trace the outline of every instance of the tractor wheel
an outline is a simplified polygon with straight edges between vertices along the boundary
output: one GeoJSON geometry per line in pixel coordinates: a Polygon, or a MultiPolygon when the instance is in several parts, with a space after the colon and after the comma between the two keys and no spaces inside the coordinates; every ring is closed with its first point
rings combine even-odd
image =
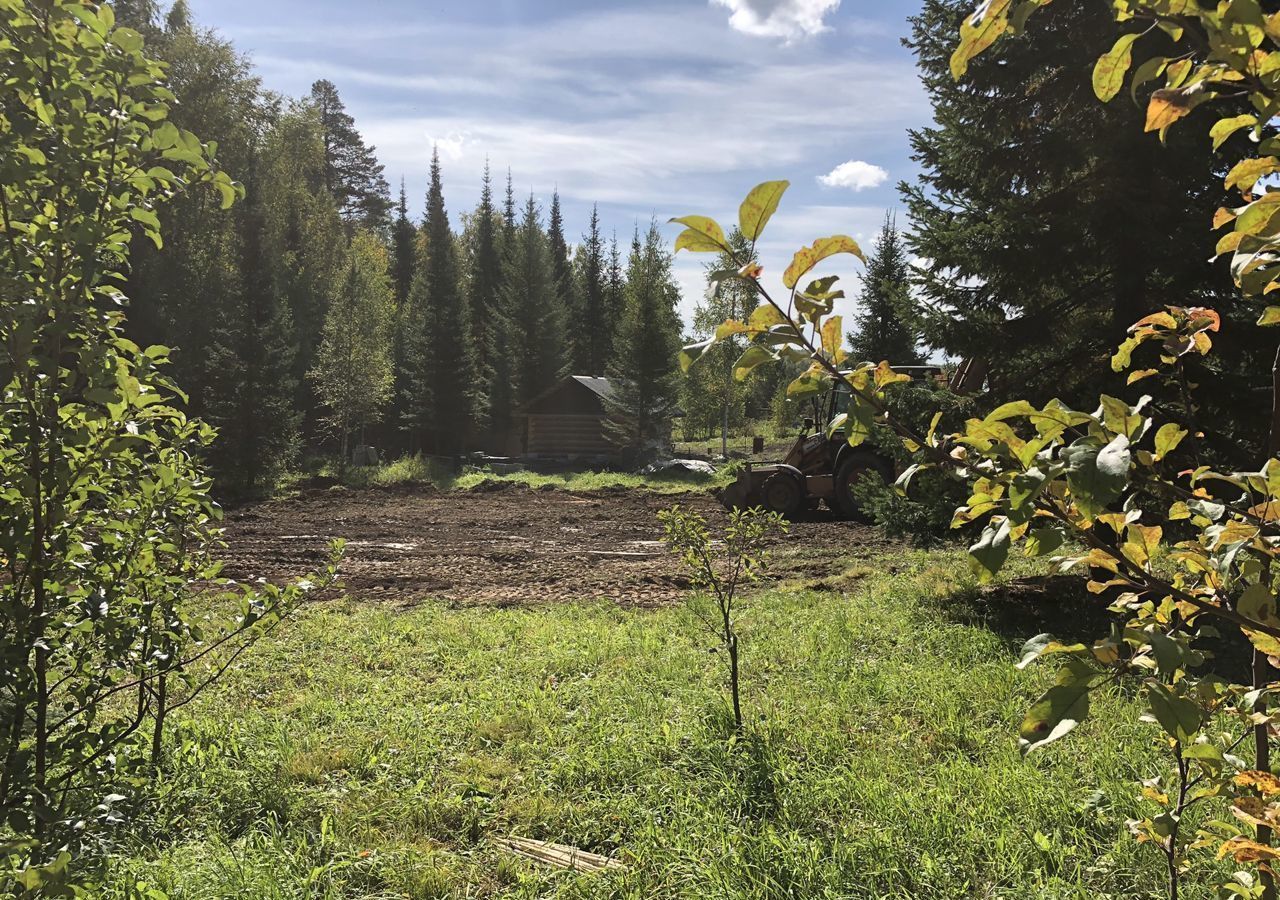
{"type": "Polygon", "coordinates": [[[766,509],[779,513],[788,518],[794,517],[802,508],[805,498],[805,494],[802,483],[790,472],[776,472],[765,479],[760,491],[761,498],[766,509]]]}
{"type": "Polygon", "coordinates": [[[865,453],[854,453],[846,456],[838,465],[834,481],[834,495],[832,508],[841,518],[865,520],[866,516],[860,508],[852,492],[853,488],[865,474],[875,473],[887,484],[893,480],[892,469],[886,460],[874,455],[865,453]]]}

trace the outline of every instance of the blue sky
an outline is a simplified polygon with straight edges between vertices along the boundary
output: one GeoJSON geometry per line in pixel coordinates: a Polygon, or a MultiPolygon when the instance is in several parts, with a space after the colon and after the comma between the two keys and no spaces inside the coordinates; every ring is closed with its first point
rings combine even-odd
{"type": "MultiPolygon", "coordinates": [[[[545,204],[558,187],[571,242],[584,231],[592,202],[599,202],[605,228],[628,240],[635,223],[695,212],[733,223],[742,194],[759,181],[786,177],[793,184],[761,247],[767,272],[776,279],[797,247],[819,236],[847,232],[869,246],[886,210],[898,205],[895,184],[914,177],[905,130],[929,121],[929,107],[901,38],[919,0],[617,0],[426,2],[415,0],[188,0],[198,21],[219,30],[252,57],[267,88],[296,97],[320,77],[334,81],[367,141],[374,144],[393,186],[404,176],[414,210],[421,208],[432,144],[440,145],[447,203],[456,227],[461,212],[474,206],[486,156],[500,180],[510,166],[518,196],[533,191],[545,204]]],[[[704,257],[681,254],[677,262],[686,315],[701,295],[704,257]]],[[[831,271],[855,277],[859,265],[850,259],[831,271]]]]}

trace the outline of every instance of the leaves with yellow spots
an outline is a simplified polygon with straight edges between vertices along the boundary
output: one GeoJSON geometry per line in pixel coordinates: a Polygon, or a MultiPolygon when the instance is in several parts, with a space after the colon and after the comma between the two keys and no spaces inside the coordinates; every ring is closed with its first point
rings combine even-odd
{"type": "Polygon", "coordinates": [[[789,186],[789,181],[782,180],[761,183],[751,190],[740,206],[739,215],[739,228],[744,237],[751,241],[755,241],[759,237],[768,221],[776,211],[782,196],[789,186]]]}
{"type": "Polygon", "coordinates": [[[1098,59],[1093,70],[1092,83],[1095,94],[1102,102],[1108,102],[1116,96],[1123,85],[1125,76],[1132,63],[1132,45],[1141,35],[1137,32],[1122,35],[1108,52],[1098,59]]]}
{"type": "Polygon", "coordinates": [[[783,284],[789,289],[794,288],[800,278],[810,271],[821,261],[837,254],[848,253],[856,256],[865,263],[865,257],[860,247],[853,238],[843,235],[836,235],[830,237],[817,239],[811,246],[798,250],[783,276],[783,284]]]}

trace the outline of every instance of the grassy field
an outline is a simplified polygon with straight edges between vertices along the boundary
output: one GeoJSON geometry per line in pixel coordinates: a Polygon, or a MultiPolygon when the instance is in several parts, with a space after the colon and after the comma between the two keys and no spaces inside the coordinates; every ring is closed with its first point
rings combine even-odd
{"type": "Polygon", "coordinates": [[[686,609],[630,610],[603,603],[476,610],[426,603],[408,609],[377,606],[353,597],[310,606],[183,719],[158,799],[143,809],[144,827],[116,857],[107,896],[123,898],[139,881],[171,898],[700,898],[1080,898],[1157,896],[1162,874],[1157,852],[1132,844],[1123,825],[1138,809],[1134,779],[1158,773],[1153,730],[1136,721],[1135,701],[1119,690],[1103,696],[1078,734],[1025,761],[1016,752],[1016,727],[1028,702],[1050,679],[1049,670],[1014,671],[1016,647],[1045,624],[1071,638],[1097,627],[1075,608],[979,594],[968,582],[961,554],[904,552],[852,561],[841,577],[752,595],[743,616],[748,735],[731,740],[719,658],[686,609]],[[629,864],[627,872],[587,875],[538,868],[501,854],[494,840],[509,834],[552,840],[616,856],[629,864]]]}

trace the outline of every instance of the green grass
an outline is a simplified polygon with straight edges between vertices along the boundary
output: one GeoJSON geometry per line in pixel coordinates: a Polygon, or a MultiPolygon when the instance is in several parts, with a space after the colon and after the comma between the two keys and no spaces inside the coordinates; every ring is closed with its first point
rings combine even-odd
{"type": "MultiPolygon", "coordinates": [[[[341,483],[352,488],[389,487],[398,485],[431,484],[442,490],[471,490],[487,482],[502,482],[526,485],[534,489],[547,487],[573,491],[612,489],[632,489],[663,493],[682,493],[692,490],[709,490],[730,484],[737,475],[737,467],[729,466],[712,476],[694,474],[680,475],[641,475],[623,472],[595,471],[569,472],[561,474],[540,474],[528,471],[500,474],[491,470],[468,467],[458,474],[422,456],[408,455],[378,466],[355,468],[350,466],[342,474],[341,483]]],[[[282,483],[277,493],[283,495],[295,492],[302,483],[317,476],[338,479],[337,468],[330,462],[317,462],[282,483]]]]}
{"type": "Polygon", "coordinates": [[[903,553],[861,561],[844,581],[851,593],[774,589],[751,596],[742,616],[748,736],[731,740],[719,657],[686,610],[629,611],[606,603],[498,610],[453,609],[432,602],[403,610],[349,599],[313,604],[182,719],[168,771],[130,844],[115,859],[107,897],[126,897],[125,886],[142,880],[173,898],[699,898],[1079,898],[1159,896],[1159,854],[1131,843],[1123,823],[1137,811],[1135,779],[1161,772],[1151,727],[1137,721],[1136,701],[1118,690],[1101,695],[1078,733],[1026,761],[1015,750],[1017,722],[1052,672],[1013,669],[1016,649],[1036,622],[1009,618],[976,595],[958,553],[903,553]],[[553,840],[620,857],[631,866],[627,873],[577,875],[534,867],[500,854],[493,839],[510,834],[553,840]]]}

